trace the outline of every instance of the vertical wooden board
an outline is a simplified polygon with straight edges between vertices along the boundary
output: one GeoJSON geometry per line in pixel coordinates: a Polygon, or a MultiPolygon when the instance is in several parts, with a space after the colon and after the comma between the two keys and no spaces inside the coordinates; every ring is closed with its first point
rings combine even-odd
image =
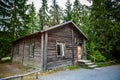
{"type": "Polygon", "coordinates": [[[43,54],[44,50],[44,33],[41,33],[41,67],[43,71],[44,67],[44,62],[43,64],[44,61],[44,57],[43,59],[44,53],[43,54]]]}
{"type": "Polygon", "coordinates": [[[43,61],[44,65],[44,70],[48,69],[47,68],[47,52],[48,40],[48,34],[49,33],[45,32],[45,37],[44,50],[44,63],[43,61]]]}
{"type": "Polygon", "coordinates": [[[74,66],[74,60],[75,62],[74,57],[74,31],[72,29],[72,63],[74,66]]]}
{"type": "Polygon", "coordinates": [[[23,43],[23,52],[22,63],[23,65],[24,59],[24,54],[25,44],[25,40],[23,43]]]}
{"type": "Polygon", "coordinates": [[[83,59],[87,59],[87,55],[86,48],[85,39],[83,39],[83,59]]]}

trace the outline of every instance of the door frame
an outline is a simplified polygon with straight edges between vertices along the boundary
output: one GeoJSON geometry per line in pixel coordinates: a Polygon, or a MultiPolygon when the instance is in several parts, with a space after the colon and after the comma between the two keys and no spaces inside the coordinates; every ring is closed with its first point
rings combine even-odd
{"type": "Polygon", "coordinates": [[[82,59],[83,49],[82,49],[82,44],[77,45],[77,61],[82,59]],[[78,48],[81,49],[80,52],[79,52],[78,48]],[[79,56],[79,55],[81,55],[79,56]],[[79,57],[80,57],[80,58],[79,57]]]}

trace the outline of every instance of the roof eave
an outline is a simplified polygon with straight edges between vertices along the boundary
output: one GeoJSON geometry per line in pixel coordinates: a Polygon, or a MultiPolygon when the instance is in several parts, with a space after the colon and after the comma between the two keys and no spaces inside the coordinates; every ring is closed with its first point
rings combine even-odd
{"type": "Polygon", "coordinates": [[[81,32],[83,36],[84,36],[87,41],[88,39],[85,34],[81,31],[73,21],[71,21],[74,26],[80,31],[78,32],[81,32]]]}

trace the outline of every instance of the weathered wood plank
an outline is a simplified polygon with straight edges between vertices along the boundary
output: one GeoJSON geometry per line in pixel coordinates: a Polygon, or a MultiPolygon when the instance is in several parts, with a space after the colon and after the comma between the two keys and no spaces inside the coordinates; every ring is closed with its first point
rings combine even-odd
{"type": "Polygon", "coordinates": [[[68,65],[72,65],[72,64],[71,60],[59,60],[61,61],[50,62],[46,65],[48,65],[48,69],[50,69],[62,67],[68,65]]]}
{"type": "Polygon", "coordinates": [[[48,44],[47,46],[48,42],[48,34],[49,33],[45,32],[45,37],[44,50],[44,57],[43,55],[44,59],[44,63],[43,61],[44,65],[44,71],[48,70],[47,69],[47,50],[48,52],[47,48],[48,44]]]}
{"type": "Polygon", "coordinates": [[[41,36],[41,57],[42,55],[41,59],[41,63],[42,71],[44,68],[44,62],[43,64],[44,60],[44,56],[43,58],[44,54],[44,33],[42,33],[41,36]]]}
{"type": "Polygon", "coordinates": [[[23,52],[22,63],[23,65],[24,59],[24,52],[25,46],[25,42],[23,42],[23,52]]]}

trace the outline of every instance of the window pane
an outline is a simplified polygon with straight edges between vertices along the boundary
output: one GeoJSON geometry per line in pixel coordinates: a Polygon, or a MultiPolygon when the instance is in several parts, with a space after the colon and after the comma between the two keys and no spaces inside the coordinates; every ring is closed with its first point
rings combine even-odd
{"type": "Polygon", "coordinates": [[[64,44],[62,43],[57,43],[57,55],[60,56],[64,56],[64,44]]]}
{"type": "Polygon", "coordinates": [[[61,55],[60,49],[60,45],[57,45],[57,54],[60,55],[61,55]]]}

